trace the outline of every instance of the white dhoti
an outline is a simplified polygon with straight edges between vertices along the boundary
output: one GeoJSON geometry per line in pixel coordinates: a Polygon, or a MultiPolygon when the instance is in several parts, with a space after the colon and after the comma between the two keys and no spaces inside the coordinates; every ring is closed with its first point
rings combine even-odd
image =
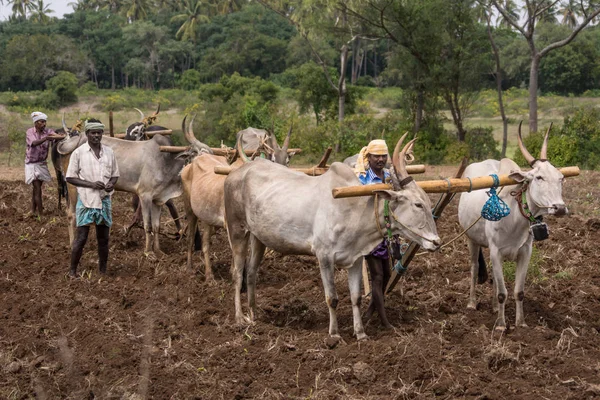
{"type": "Polygon", "coordinates": [[[38,180],[42,181],[47,182],[51,181],[51,176],[46,162],[42,162],[36,163],[25,164],[25,182],[30,185],[34,180],[38,180]]]}

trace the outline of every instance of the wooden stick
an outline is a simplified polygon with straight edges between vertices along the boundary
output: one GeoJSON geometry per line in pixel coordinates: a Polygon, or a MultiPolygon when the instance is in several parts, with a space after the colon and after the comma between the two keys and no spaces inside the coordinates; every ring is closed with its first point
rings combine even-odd
{"type": "Polygon", "coordinates": [[[114,130],[113,115],[113,111],[110,111],[109,114],[109,131],[110,137],[114,137],[114,130]]]}
{"type": "MultiPolygon", "coordinates": [[[[472,190],[476,190],[490,188],[494,185],[494,179],[490,176],[483,176],[469,179],[465,178],[455,178],[444,180],[418,181],[416,182],[426,193],[446,193],[467,192],[472,190]]],[[[342,198],[373,195],[374,190],[391,190],[393,185],[387,184],[375,184],[371,185],[343,187],[332,189],[333,198],[342,198]]],[[[566,177],[578,176],[580,172],[578,165],[569,167],[560,168],[559,171],[566,177]]],[[[498,176],[500,182],[499,186],[514,185],[520,183],[510,178],[507,174],[498,176]]]]}
{"type": "Polygon", "coordinates": [[[371,292],[369,280],[368,269],[368,265],[366,259],[363,258],[362,267],[363,280],[364,294],[365,296],[369,294],[371,292]]]}
{"type": "MultiPolygon", "coordinates": [[[[308,168],[290,168],[291,170],[302,172],[308,175],[315,176],[321,175],[328,171],[329,167],[322,168],[320,167],[310,167],[308,168]]],[[[425,172],[425,166],[421,164],[417,165],[406,166],[408,174],[417,174],[425,172]]],[[[214,170],[216,174],[228,175],[234,168],[226,166],[215,166],[214,170]]],[[[161,152],[163,147],[161,146],[161,152]]]]}
{"type": "MultiPolygon", "coordinates": [[[[173,131],[170,129],[167,130],[155,131],[146,132],[146,135],[150,137],[151,137],[157,134],[165,135],[171,135],[173,131]]],[[[114,137],[117,138],[121,138],[121,139],[125,138],[126,134],[124,133],[120,133],[122,134],[115,134],[114,137]]]]}
{"type": "Polygon", "coordinates": [[[328,147],[325,152],[322,158],[318,164],[317,163],[317,167],[321,168],[325,168],[326,166],[327,161],[332,151],[332,147],[328,147]]]}
{"type": "MultiPolygon", "coordinates": [[[[237,154],[237,150],[232,148],[222,148],[211,148],[214,154],[220,156],[229,156],[237,154]]],[[[160,152],[168,152],[177,153],[185,151],[189,149],[189,146],[160,146],[160,152]]],[[[245,150],[245,155],[251,156],[255,154],[255,151],[249,150],[245,150]]],[[[298,153],[301,152],[301,149],[289,149],[288,152],[294,152],[298,153]]]]}
{"type": "MultiPolygon", "coordinates": [[[[446,192],[442,197],[432,212],[436,224],[443,211],[453,198],[454,194],[446,192]]],[[[414,241],[410,243],[408,248],[402,257],[401,265],[406,268],[410,263],[419,249],[421,247],[414,241]]],[[[401,276],[392,268],[391,278],[386,289],[386,293],[389,293],[395,287],[401,276]]],[[[459,178],[462,175],[468,164],[468,158],[465,157],[455,175],[455,178],[459,178]]]]}

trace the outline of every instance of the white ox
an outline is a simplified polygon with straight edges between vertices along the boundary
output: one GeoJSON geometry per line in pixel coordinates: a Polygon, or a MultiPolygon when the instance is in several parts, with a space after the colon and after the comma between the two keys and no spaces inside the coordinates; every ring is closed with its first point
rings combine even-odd
{"type": "MultiPolygon", "coordinates": [[[[350,167],[341,163],[334,163],[328,172],[316,178],[259,159],[232,172],[225,181],[225,213],[229,239],[234,258],[235,306],[235,316],[238,323],[254,320],[256,312],[255,297],[257,269],[267,247],[284,254],[296,254],[315,255],[318,260],[330,317],[329,334],[339,338],[336,310],[338,300],[334,280],[334,266],[347,269],[354,321],[354,332],[359,340],[366,338],[360,314],[360,290],[362,257],[370,253],[383,239],[377,224],[384,227],[384,201],[378,202],[376,211],[374,196],[339,199],[332,199],[332,188],[361,185],[350,167]],[[240,296],[242,277],[248,247],[251,251],[247,272],[248,301],[250,310],[249,319],[242,314],[240,296]]],[[[399,155],[403,137],[398,143],[394,152],[393,163],[398,176],[393,175],[394,189],[376,192],[381,199],[389,201],[392,213],[391,228],[393,233],[415,241],[428,250],[436,250],[441,243],[431,212],[430,200],[423,190],[413,181],[409,181],[405,166],[405,154],[415,141],[410,141],[399,155]]]]}
{"type": "MultiPolygon", "coordinates": [[[[145,252],[160,252],[159,237],[161,207],[167,200],[182,195],[181,179],[179,175],[184,165],[186,158],[203,151],[213,153],[209,147],[195,139],[189,152],[175,154],[160,151],[160,146],[169,145],[170,141],[165,136],[156,135],[149,141],[131,141],[103,136],[102,143],[112,148],[116,157],[120,172],[120,176],[115,186],[115,190],[128,192],[137,194],[140,199],[146,240],[145,245],[145,252]]],[[[58,152],[62,155],[61,160],[62,167],[66,172],[71,152],[88,140],[84,134],[66,139],[58,145],[58,152]]],[[[69,196],[68,208],[69,234],[71,245],[74,239],[75,221],[75,209],[77,197],[76,188],[68,184],[69,196]]]]}
{"type": "MultiPolygon", "coordinates": [[[[192,262],[194,247],[194,237],[199,221],[202,233],[202,251],[204,256],[205,272],[205,279],[210,282],[214,280],[210,258],[210,238],[214,227],[225,227],[224,214],[224,183],[227,176],[214,173],[215,166],[229,166],[228,162],[226,157],[206,154],[197,157],[182,170],[181,176],[183,188],[183,196],[188,224],[187,237],[187,268],[192,271],[192,262]]],[[[283,157],[274,157],[272,146],[265,146],[267,140],[253,140],[263,138],[256,134],[265,131],[248,128],[238,133],[237,149],[240,155],[245,150],[257,151],[257,153],[264,152],[273,160],[280,160],[285,163],[289,163],[289,156],[283,157]],[[249,147],[240,147],[245,140],[249,147]]],[[[194,139],[194,134],[191,128],[184,132],[189,141],[194,139]]],[[[286,137],[284,147],[286,151],[292,131],[291,127],[286,137]]],[[[242,158],[238,158],[231,166],[238,167],[243,164],[242,158]]]]}
{"type": "Polygon", "coordinates": [[[506,330],[505,307],[507,292],[504,281],[502,266],[503,260],[511,260],[517,263],[515,278],[514,294],[516,305],[516,326],[526,327],[523,312],[524,285],[532,250],[533,235],[530,231],[530,220],[520,211],[521,193],[525,191],[526,201],[533,217],[539,217],[547,214],[564,215],[568,212],[562,197],[562,185],[564,177],[546,158],[549,128],[545,136],[539,159],[535,159],[523,145],[521,135],[521,126],[519,126],[518,141],[521,152],[533,169],[529,171],[521,171],[517,164],[509,159],[489,160],[469,165],[462,177],[474,177],[495,174],[500,175],[507,174],[520,184],[505,187],[499,192],[499,196],[510,208],[510,214],[499,221],[493,222],[482,218],[476,222],[488,197],[484,190],[461,194],[458,209],[458,216],[461,227],[465,229],[475,223],[467,232],[470,253],[471,269],[470,295],[467,308],[476,309],[477,304],[475,287],[477,281],[482,284],[488,277],[481,247],[489,247],[492,265],[494,289],[493,307],[498,313],[495,329],[506,330]]]}
{"type": "MultiPolygon", "coordinates": [[[[288,133],[284,141],[283,146],[279,146],[277,140],[273,134],[266,130],[249,127],[249,128],[239,131],[236,136],[236,143],[241,143],[244,150],[256,150],[262,147],[268,151],[271,161],[283,165],[289,165],[290,159],[295,153],[293,152],[288,152],[290,138],[288,133]]],[[[293,126],[289,128],[291,132],[293,126]]]]}

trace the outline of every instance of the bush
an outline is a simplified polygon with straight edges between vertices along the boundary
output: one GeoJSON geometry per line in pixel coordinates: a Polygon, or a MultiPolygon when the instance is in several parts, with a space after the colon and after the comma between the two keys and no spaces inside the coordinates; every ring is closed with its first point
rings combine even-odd
{"type": "Polygon", "coordinates": [[[199,88],[201,84],[201,77],[199,71],[192,69],[184,71],[178,83],[178,87],[185,90],[193,90],[199,88]]]}
{"type": "Polygon", "coordinates": [[[468,146],[468,154],[471,161],[480,161],[488,159],[499,159],[501,155],[497,148],[499,143],[494,139],[492,127],[474,127],[467,130],[465,141],[468,146]]]}
{"type": "MultiPolygon", "coordinates": [[[[564,123],[559,132],[550,135],[548,143],[547,156],[554,166],[559,167],[577,165],[585,169],[596,169],[600,167],[600,109],[590,108],[577,108],[573,115],[564,119],[564,123]]],[[[540,132],[531,134],[524,139],[525,146],[534,157],[538,157],[543,141],[543,136],[548,128],[544,128],[540,132]]],[[[513,161],[522,166],[527,165],[522,154],[518,151],[513,161]]]]}
{"type": "Polygon", "coordinates": [[[46,82],[47,89],[56,95],[59,105],[65,105],[76,102],[77,100],[78,79],[73,73],[66,71],[59,71],[57,74],[46,82]]]}

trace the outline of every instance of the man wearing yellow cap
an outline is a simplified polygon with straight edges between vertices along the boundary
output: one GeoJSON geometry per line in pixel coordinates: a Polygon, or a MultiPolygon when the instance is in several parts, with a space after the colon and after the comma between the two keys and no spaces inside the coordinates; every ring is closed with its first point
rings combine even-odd
{"type": "MultiPolygon", "coordinates": [[[[369,255],[364,257],[368,265],[371,278],[372,291],[370,304],[365,314],[367,322],[371,317],[375,310],[378,312],[381,323],[385,328],[393,328],[386,316],[384,305],[384,292],[391,276],[390,271],[388,248],[384,239],[369,255]]],[[[388,183],[391,178],[389,170],[385,169],[388,158],[388,150],[385,140],[377,139],[372,141],[360,151],[354,171],[362,185],[382,183],[388,183]]]]}

